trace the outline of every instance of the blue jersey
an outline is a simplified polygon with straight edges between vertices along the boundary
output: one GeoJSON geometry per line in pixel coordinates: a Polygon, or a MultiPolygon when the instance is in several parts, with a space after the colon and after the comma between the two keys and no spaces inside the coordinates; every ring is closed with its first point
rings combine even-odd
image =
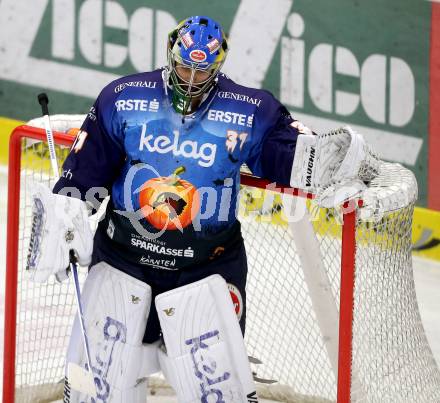
{"type": "MultiPolygon", "coordinates": [[[[133,227],[130,234],[126,234],[132,247],[148,249],[148,256],[161,251],[163,255],[194,258],[193,245],[208,239],[212,241],[236,224],[237,200],[240,182],[240,168],[245,162],[253,174],[284,185],[289,183],[298,131],[292,124],[293,120],[286,108],[267,91],[240,86],[221,73],[217,83],[194,113],[184,117],[175,111],[171,103],[170,90],[164,80],[163,69],[124,77],[111,83],[104,88],[91,109],[63,166],[63,175],[53,191],[58,192],[64,187],[76,187],[84,200],[90,188],[106,188],[111,195],[111,210],[136,214],[140,225],[149,234],[155,234],[151,243],[133,227]]],[[[111,220],[106,223],[109,236],[118,231],[118,224],[111,220]]],[[[130,226],[125,226],[124,231],[130,231],[130,226]]]]}

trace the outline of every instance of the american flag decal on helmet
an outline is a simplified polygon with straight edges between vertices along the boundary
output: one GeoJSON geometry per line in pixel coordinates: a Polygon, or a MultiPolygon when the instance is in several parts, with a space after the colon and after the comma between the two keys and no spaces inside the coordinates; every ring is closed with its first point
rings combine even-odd
{"type": "Polygon", "coordinates": [[[194,42],[190,33],[191,32],[188,32],[181,36],[181,38],[182,42],[185,48],[187,49],[193,45],[194,43],[194,42]]]}
{"type": "Polygon", "coordinates": [[[207,44],[207,46],[209,50],[210,54],[212,54],[217,51],[220,47],[220,43],[217,38],[215,38],[207,44]]]}

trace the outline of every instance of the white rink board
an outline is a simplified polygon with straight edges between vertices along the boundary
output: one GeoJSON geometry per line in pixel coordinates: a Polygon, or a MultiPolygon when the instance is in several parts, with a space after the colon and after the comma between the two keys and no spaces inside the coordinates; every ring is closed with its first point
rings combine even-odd
{"type": "MultiPolygon", "coordinates": [[[[423,323],[434,355],[440,366],[440,297],[440,264],[435,262],[418,258],[413,258],[417,295],[423,323]]],[[[7,175],[5,167],[0,167],[0,274],[0,347],[3,353],[4,304],[5,265],[6,235],[6,215],[7,175]]],[[[170,396],[156,396],[149,398],[148,402],[159,403],[173,403],[178,401],[170,396]]],[[[0,360],[0,373],[2,373],[3,363],[3,354],[2,352],[0,360]]],[[[2,384],[0,381],[0,394],[2,389],[2,384]]]]}

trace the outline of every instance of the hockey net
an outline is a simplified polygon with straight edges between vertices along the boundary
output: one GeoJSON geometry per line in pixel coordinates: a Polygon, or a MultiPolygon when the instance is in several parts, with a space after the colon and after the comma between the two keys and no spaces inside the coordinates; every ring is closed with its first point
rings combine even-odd
{"type": "MultiPolygon", "coordinates": [[[[413,209],[417,194],[417,186],[413,175],[401,165],[382,163],[380,174],[371,184],[361,200],[333,209],[322,209],[313,202],[313,195],[306,195],[295,189],[275,189],[268,183],[243,173],[240,210],[240,218],[248,256],[246,344],[260,397],[282,402],[440,402],[440,374],[427,342],[418,310],[413,278],[411,256],[411,232],[413,209]]],[[[76,308],[73,283],[70,279],[60,284],[52,279],[44,286],[30,282],[24,270],[31,225],[31,201],[28,186],[33,180],[50,184],[48,154],[43,129],[20,126],[12,133],[10,147],[8,205],[7,266],[3,402],[38,402],[59,400],[62,395],[65,353],[76,308]]],[[[59,164],[63,161],[73,140],[70,134],[55,132],[59,164]]],[[[150,393],[158,394],[171,392],[159,374],[150,379],[150,393]]],[[[68,125],[77,127],[83,118],[66,116],[68,125]]],[[[83,282],[87,273],[84,268],[79,276],[83,282]]],[[[55,130],[65,127],[64,123],[58,126],[55,118],[55,130]]]]}

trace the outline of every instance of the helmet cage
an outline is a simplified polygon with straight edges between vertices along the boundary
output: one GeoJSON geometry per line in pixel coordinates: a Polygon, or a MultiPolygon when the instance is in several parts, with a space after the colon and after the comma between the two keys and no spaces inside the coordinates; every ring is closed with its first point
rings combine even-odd
{"type": "Polygon", "coordinates": [[[201,95],[208,91],[216,78],[219,71],[224,63],[224,59],[221,61],[209,64],[199,63],[183,59],[180,55],[175,54],[170,48],[168,51],[168,67],[169,65],[171,84],[173,85],[173,89],[179,93],[179,95],[186,97],[196,97],[201,95]],[[189,80],[179,75],[176,65],[180,65],[191,70],[191,75],[189,80]],[[194,80],[197,71],[198,71],[210,74],[205,80],[195,82],[194,80]]]}

